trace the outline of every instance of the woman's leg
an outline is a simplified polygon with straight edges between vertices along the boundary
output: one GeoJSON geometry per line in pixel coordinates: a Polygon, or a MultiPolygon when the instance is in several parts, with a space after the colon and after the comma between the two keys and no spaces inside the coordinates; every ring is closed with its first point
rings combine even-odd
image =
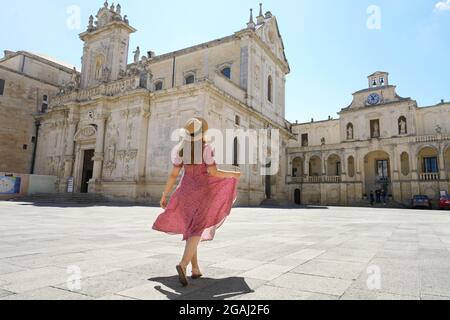
{"type": "Polygon", "coordinates": [[[201,237],[192,237],[187,240],[184,254],[181,262],[180,265],[181,266],[186,269],[188,265],[189,265],[196,255],[198,246],[201,240],[201,237]]]}
{"type": "Polygon", "coordinates": [[[192,267],[192,272],[193,276],[200,276],[202,275],[198,261],[198,249],[197,249],[193,258],[191,261],[192,267]]]}

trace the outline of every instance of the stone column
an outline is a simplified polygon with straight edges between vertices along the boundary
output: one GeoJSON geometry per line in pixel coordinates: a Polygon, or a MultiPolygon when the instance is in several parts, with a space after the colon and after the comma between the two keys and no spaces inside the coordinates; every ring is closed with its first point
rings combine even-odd
{"type": "Polygon", "coordinates": [[[77,126],[79,121],[74,119],[69,120],[69,125],[67,137],[67,142],[64,159],[65,163],[64,170],[64,180],[62,184],[64,190],[60,190],[63,192],[67,192],[68,179],[73,176],[74,157],[75,137],[77,126]]]}
{"type": "Polygon", "coordinates": [[[357,200],[362,200],[363,194],[366,192],[365,187],[365,180],[364,182],[365,177],[364,170],[365,170],[364,165],[364,156],[360,149],[357,147],[355,151],[355,160],[354,158],[355,173],[356,181],[358,182],[355,187],[355,196],[357,200]]]}
{"type": "Polygon", "coordinates": [[[439,154],[439,168],[440,178],[439,185],[440,191],[448,191],[447,174],[445,166],[445,147],[442,142],[440,145],[439,154]]]}
{"type": "Polygon", "coordinates": [[[397,201],[401,202],[402,200],[401,189],[401,185],[399,181],[400,178],[399,173],[399,158],[400,156],[397,151],[395,147],[391,147],[391,155],[393,168],[392,169],[392,194],[395,201],[397,201]]]}
{"type": "Polygon", "coordinates": [[[303,177],[308,177],[310,175],[309,168],[310,157],[309,156],[305,154],[304,157],[304,162],[303,164],[304,168],[303,177]]]}
{"type": "Polygon", "coordinates": [[[99,117],[97,123],[97,134],[95,151],[93,161],[94,159],[93,177],[89,184],[89,191],[94,193],[98,191],[98,187],[102,176],[103,163],[104,159],[104,150],[105,130],[107,118],[105,117],[99,117]]]}
{"type": "Polygon", "coordinates": [[[417,195],[420,194],[419,179],[419,167],[417,155],[411,144],[410,146],[409,152],[410,154],[410,160],[411,180],[411,196],[417,195]]]}

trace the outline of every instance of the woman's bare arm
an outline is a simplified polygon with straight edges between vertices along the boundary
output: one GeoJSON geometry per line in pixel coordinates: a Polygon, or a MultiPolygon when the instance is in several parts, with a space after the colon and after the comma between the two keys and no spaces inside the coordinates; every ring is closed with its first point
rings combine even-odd
{"type": "Polygon", "coordinates": [[[160,202],[161,207],[164,209],[167,207],[167,197],[170,195],[174,188],[179,175],[182,169],[181,167],[173,167],[173,168],[168,178],[166,186],[160,202]]]}
{"type": "Polygon", "coordinates": [[[235,172],[229,171],[219,170],[216,165],[214,165],[208,167],[208,174],[213,177],[222,178],[233,178],[240,179],[241,175],[241,173],[239,172],[235,172]]]}
{"type": "Polygon", "coordinates": [[[182,169],[181,167],[173,167],[173,168],[168,178],[166,186],[164,192],[165,195],[170,195],[174,188],[179,175],[182,169]]]}

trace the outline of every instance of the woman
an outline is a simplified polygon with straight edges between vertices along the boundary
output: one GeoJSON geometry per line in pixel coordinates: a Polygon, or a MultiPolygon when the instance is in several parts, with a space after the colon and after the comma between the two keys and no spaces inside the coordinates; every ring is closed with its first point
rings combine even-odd
{"type": "Polygon", "coordinates": [[[205,142],[205,135],[208,129],[208,123],[202,118],[192,118],[186,124],[185,128],[186,135],[183,147],[173,158],[173,168],[166,185],[160,204],[165,211],[157,219],[153,226],[154,230],[171,234],[182,234],[186,245],[183,258],[176,268],[182,285],[188,286],[187,274],[187,265],[192,264],[192,279],[203,277],[198,262],[198,255],[197,250],[200,242],[213,240],[217,229],[223,224],[237,198],[237,185],[242,173],[218,170],[214,157],[214,153],[210,145],[205,142]],[[175,186],[177,179],[184,167],[184,173],[179,185],[168,202],[167,198],[175,186]]]}

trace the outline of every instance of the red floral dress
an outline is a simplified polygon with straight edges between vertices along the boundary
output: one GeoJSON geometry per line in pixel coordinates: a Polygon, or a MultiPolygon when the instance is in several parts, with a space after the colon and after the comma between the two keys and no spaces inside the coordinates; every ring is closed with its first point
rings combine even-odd
{"type": "Polygon", "coordinates": [[[216,230],[222,226],[226,219],[230,214],[232,208],[237,198],[237,192],[238,180],[234,178],[223,179],[210,176],[207,171],[208,167],[216,165],[212,148],[208,144],[204,144],[204,159],[202,164],[188,165],[184,165],[180,157],[173,161],[174,166],[184,168],[183,176],[179,184],[171,198],[165,211],[158,217],[153,226],[153,230],[162,232],[173,235],[183,235],[183,242],[194,236],[201,237],[201,241],[210,241],[214,239],[216,230]]]}

